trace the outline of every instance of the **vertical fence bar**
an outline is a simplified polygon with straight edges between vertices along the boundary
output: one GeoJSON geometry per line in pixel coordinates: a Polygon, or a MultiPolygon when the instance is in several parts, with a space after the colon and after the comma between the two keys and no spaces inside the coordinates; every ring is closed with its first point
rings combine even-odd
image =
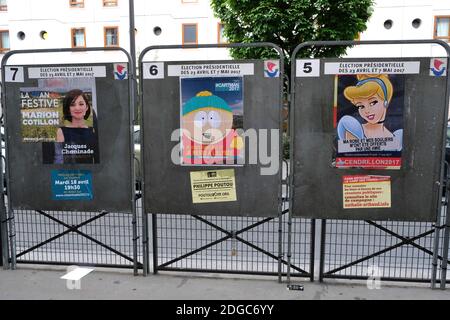
{"type": "MultiPolygon", "coordinates": [[[[156,274],[158,273],[158,243],[157,224],[157,214],[152,214],[152,231],[153,259],[153,273],[156,274]]],[[[148,238],[147,240],[147,253],[148,251],[149,246],[148,242],[148,238]]],[[[147,228],[148,230],[148,225],[147,228]]]]}
{"type": "Polygon", "coordinates": [[[443,255],[441,269],[441,281],[440,286],[441,290],[446,288],[447,275],[448,257],[449,245],[450,225],[450,216],[447,211],[446,225],[445,228],[444,236],[443,255]]]}
{"type": "Polygon", "coordinates": [[[442,256],[441,275],[440,289],[445,289],[446,287],[447,269],[448,263],[448,258],[450,230],[450,215],[448,211],[448,208],[449,194],[447,186],[448,186],[448,170],[447,172],[447,182],[445,190],[446,190],[445,195],[445,199],[446,205],[445,209],[446,217],[445,222],[444,237],[443,252],[442,256]]]}
{"type": "MultiPolygon", "coordinates": [[[[0,228],[1,228],[0,232],[1,236],[0,243],[0,266],[3,266],[4,269],[8,269],[9,261],[8,236],[7,221],[6,214],[6,210],[4,204],[4,194],[2,189],[2,193],[0,207],[0,228]]],[[[3,190],[3,174],[1,174],[1,178],[2,188],[3,190]]]]}
{"type": "Polygon", "coordinates": [[[289,207],[288,226],[288,242],[287,261],[287,283],[290,284],[291,279],[291,266],[292,246],[292,217],[291,212],[289,207]]]}
{"type": "MultiPolygon", "coordinates": [[[[284,206],[282,206],[279,216],[278,231],[278,282],[281,283],[282,281],[282,268],[283,248],[283,215],[282,211],[284,206]]],[[[281,202],[283,202],[283,198],[282,197],[281,202]]]]}
{"type": "Polygon", "coordinates": [[[310,249],[310,281],[313,282],[314,282],[315,262],[315,247],[316,227],[316,219],[311,219],[311,226],[310,249]]]}
{"type": "Polygon", "coordinates": [[[326,240],[326,219],[322,219],[321,228],[321,234],[320,253],[320,258],[319,277],[319,282],[323,282],[324,274],[324,265],[325,261],[324,260],[325,256],[326,240]]]}

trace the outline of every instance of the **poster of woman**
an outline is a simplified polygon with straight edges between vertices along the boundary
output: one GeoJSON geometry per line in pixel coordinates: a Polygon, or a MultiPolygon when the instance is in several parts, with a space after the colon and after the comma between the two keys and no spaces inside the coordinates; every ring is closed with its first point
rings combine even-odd
{"type": "Polygon", "coordinates": [[[335,123],[337,138],[336,155],[334,161],[336,168],[394,169],[401,169],[401,154],[403,147],[403,130],[404,80],[402,75],[393,75],[381,74],[375,75],[365,74],[354,76],[336,76],[335,100],[337,111],[336,123],[335,123]]]}
{"type": "Polygon", "coordinates": [[[95,79],[85,78],[41,80],[37,88],[21,88],[22,141],[28,143],[42,143],[43,164],[58,164],[99,163],[98,129],[95,93],[95,79]]]}

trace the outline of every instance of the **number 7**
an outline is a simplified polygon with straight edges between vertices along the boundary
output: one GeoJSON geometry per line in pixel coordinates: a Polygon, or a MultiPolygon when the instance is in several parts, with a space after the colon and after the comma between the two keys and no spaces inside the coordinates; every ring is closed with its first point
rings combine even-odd
{"type": "Polygon", "coordinates": [[[15,81],[17,73],[19,69],[20,68],[15,67],[11,67],[10,70],[14,71],[12,78],[12,81],[15,81]]]}

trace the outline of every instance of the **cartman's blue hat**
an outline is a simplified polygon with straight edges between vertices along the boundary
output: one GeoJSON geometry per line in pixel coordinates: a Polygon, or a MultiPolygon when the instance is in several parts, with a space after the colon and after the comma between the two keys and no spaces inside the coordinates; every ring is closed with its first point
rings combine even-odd
{"type": "Polygon", "coordinates": [[[207,91],[201,91],[194,97],[187,101],[183,107],[182,112],[183,116],[189,113],[198,109],[205,108],[215,108],[224,110],[232,113],[232,110],[225,101],[221,98],[212,94],[211,92],[207,91]]]}

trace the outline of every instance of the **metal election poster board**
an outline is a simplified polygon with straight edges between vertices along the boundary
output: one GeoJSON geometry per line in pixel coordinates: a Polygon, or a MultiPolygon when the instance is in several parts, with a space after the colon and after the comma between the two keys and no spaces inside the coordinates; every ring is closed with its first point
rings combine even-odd
{"type": "Polygon", "coordinates": [[[447,59],[433,58],[374,58],[370,59],[303,59],[296,62],[295,92],[294,141],[293,216],[307,218],[435,221],[438,206],[443,136],[445,125],[447,59]]]}
{"type": "Polygon", "coordinates": [[[9,172],[9,184],[8,197],[14,209],[85,211],[96,211],[131,212],[130,189],[133,184],[130,167],[131,152],[129,98],[129,86],[127,74],[128,64],[73,64],[59,65],[7,66],[5,70],[6,106],[7,158],[9,172]]]}
{"type": "Polygon", "coordinates": [[[278,61],[250,61],[147,62],[143,62],[143,157],[146,211],[150,213],[192,214],[232,216],[277,216],[280,183],[278,167],[280,167],[279,160],[278,130],[280,126],[280,70],[278,61]],[[262,150],[276,148],[269,156],[275,169],[270,171],[268,162],[261,163],[259,153],[256,162],[253,156],[262,150]],[[266,137],[260,131],[268,132],[266,137]],[[249,132],[255,133],[250,139],[249,132]]]}

